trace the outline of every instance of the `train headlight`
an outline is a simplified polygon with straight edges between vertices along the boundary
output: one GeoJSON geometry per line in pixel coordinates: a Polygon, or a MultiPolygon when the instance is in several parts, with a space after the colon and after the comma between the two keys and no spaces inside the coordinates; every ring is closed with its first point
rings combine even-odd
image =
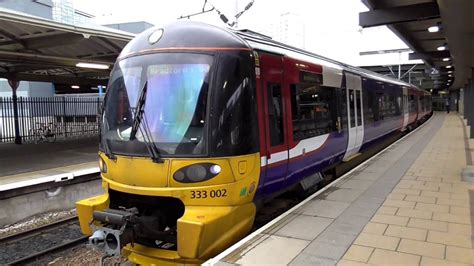
{"type": "Polygon", "coordinates": [[[102,173],[107,173],[107,165],[103,158],[101,157],[99,157],[99,168],[102,173]]]}
{"type": "Polygon", "coordinates": [[[216,175],[220,173],[221,171],[221,167],[218,165],[214,165],[209,168],[211,169],[209,169],[212,174],[216,174],[216,175]]]}
{"type": "Polygon", "coordinates": [[[174,173],[173,178],[177,181],[183,183],[191,183],[202,182],[211,179],[217,175],[222,171],[221,166],[214,164],[206,163],[201,164],[195,164],[184,167],[180,169],[174,173]]]}

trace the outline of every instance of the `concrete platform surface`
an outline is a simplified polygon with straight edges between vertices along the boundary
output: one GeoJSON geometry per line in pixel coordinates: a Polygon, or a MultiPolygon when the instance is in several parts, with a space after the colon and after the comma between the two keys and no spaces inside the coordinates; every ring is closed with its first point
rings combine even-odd
{"type": "Polygon", "coordinates": [[[0,181],[3,177],[32,172],[73,165],[93,162],[97,162],[98,142],[97,136],[79,139],[59,140],[53,143],[25,144],[21,145],[11,144],[0,144],[0,181]]]}
{"type": "Polygon", "coordinates": [[[338,181],[332,186],[293,210],[286,217],[271,225],[263,228],[215,258],[210,260],[205,264],[282,265],[470,265],[474,264],[473,240],[474,184],[461,181],[461,174],[468,161],[469,148],[462,119],[456,114],[436,113],[431,121],[338,181]]]}
{"type": "Polygon", "coordinates": [[[96,161],[87,163],[76,164],[62,167],[59,167],[42,170],[19,174],[0,177],[0,192],[18,188],[30,186],[43,183],[52,182],[60,182],[70,180],[76,177],[100,172],[97,160],[96,161]]]}

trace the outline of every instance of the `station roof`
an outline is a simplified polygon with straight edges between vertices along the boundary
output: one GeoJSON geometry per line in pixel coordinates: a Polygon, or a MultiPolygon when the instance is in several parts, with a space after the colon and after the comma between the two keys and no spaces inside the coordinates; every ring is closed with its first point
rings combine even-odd
{"type": "Polygon", "coordinates": [[[425,64],[403,64],[399,66],[397,65],[385,65],[363,66],[360,67],[377,73],[395,78],[398,78],[399,74],[401,80],[408,83],[414,84],[420,88],[428,90],[435,86],[435,81],[425,78],[425,64]],[[398,73],[400,70],[400,74],[398,73]]]}
{"type": "Polygon", "coordinates": [[[15,79],[21,81],[40,81],[74,85],[87,85],[91,86],[106,85],[112,65],[124,46],[133,38],[134,34],[97,25],[77,25],[65,24],[3,8],[0,8],[0,78],[15,79]],[[108,69],[102,69],[80,68],[75,65],[79,63],[89,63],[107,65],[108,69]]]}
{"type": "Polygon", "coordinates": [[[386,25],[414,51],[410,55],[410,59],[422,59],[428,68],[425,72],[433,82],[433,89],[443,89],[449,87],[456,89],[464,86],[470,77],[471,70],[474,66],[474,21],[471,16],[474,11],[474,1],[469,0],[361,0],[371,11],[360,13],[359,26],[368,27],[386,25]],[[428,32],[428,27],[439,26],[439,32],[428,32]],[[446,46],[445,50],[437,50],[441,46],[446,46]],[[450,61],[443,61],[444,58],[450,58],[450,61]],[[451,69],[446,67],[452,65],[451,69]],[[447,81],[454,78],[452,82],[447,81]]]}

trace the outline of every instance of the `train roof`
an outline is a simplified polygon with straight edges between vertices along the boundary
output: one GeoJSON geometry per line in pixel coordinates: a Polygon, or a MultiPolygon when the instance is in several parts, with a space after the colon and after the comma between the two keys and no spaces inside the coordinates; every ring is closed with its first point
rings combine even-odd
{"type": "Polygon", "coordinates": [[[250,30],[240,30],[228,29],[238,36],[247,41],[252,48],[286,55],[293,57],[300,57],[301,59],[320,64],[333,68],[348,71],[359,74],[365,77],[381,81],[398,84],[399,85],[413,88],[421,91],[425,91],[412,84],[376,73],[365,69],[353,66],[328,58],[305,50],[282,43],[274,40],[270,37],[250,30]],[[302,55],[307,58],[301,58],[302,55]]]}
{"type": "Polygon", "coordinates": [[[190,49],[197,48],[213,48],[214,50],[225,49],[238,49],[251,50],[249,44],[243,38],[239,37],[230,30],[199,22],[187,21],[180,21],[161,27],[156,26],[148,29],[138,35],[124,47],[118,59],[130,56],[137,53],[142,53],[148,51],[156,51],[165,49],[176,48],[190,49]],[[153,33],[162,30],[162,34],[156,42],[151,42],[150,37],[153,33]]]}
{"type": "Polygon", "coordinates": [[[355,73],[368,78],[408,87],[423,91],[414,85],[370,71],[339,62],[302,49],[297,48],[274,40],[270,37],[250,30],[237,30],[229,28],[223,28],[199,22],[189,21],[178,21],[163,27],[153,27],[139,34],[131,41],[127,44],[120,54],[119,59],[148,51],[152,52],[165,49],[176,48],[190,49],[197,48],[211,48],[215,50],[224,49],[235,49],[250,50],[254,49],[286,55],[293,58],[318,64],[337,70],[343,70],[355,73]],[[162,33],[156,42],[151,42],[150,37],[153,33],[162,30],[162,33]]]}

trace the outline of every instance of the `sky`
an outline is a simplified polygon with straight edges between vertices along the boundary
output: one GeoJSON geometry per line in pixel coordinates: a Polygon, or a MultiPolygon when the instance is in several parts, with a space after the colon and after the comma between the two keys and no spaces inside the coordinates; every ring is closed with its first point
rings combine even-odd
{"type": "MultiPolygon", "coordinates": [[[[238,21],[238,28],[254,30],[269,35],[281,19],[282,14],[290,13],[298,18],[298,25],[304,28],[304,42],[300,47],[312,52],[346,63],[357,66],[382,65],[395,65],[399,63],[414,63],[418,61],[408,61],[408,53],[393,53],[380,55],[360,56],[361,52],[407,48],[408,47],[385,26],[363,29],[357,25],[359,13],[369,10],[358,0],[254,0],[252,7],[242,15],[238,21]]],[[[199,12],[203,7],[204,0],[165,0],[73,0],[74,8],[94,15],[96,24],[107,24],[140,21],[145,21],[160,26],[171,23],[181,16],[199,12]]],[[[207,0],[206,9],[214,7],[231,19],[248,4],[251,0],[207,0]]],[[[220,20],[216,10],[205,14],[193,17],[190,19],[225,27],[226,25],[220,20]]]]}

